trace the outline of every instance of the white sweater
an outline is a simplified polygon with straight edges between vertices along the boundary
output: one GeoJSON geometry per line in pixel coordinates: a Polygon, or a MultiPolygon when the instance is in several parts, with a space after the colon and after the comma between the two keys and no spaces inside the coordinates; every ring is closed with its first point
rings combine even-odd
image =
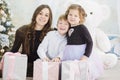
{"type": "Polygon", "coordinates": [[[41,43],[38,48],[37,52],[39,57],[42,59],[47,57],[51,59],[55,57],[59,57],[62,58],[63,53],[65,46],[67,43],[66,37],[61,35],[60,35],[58,31],[50,31],[50,33],[49,31],[47,35],[46,35],[41,43]]]}

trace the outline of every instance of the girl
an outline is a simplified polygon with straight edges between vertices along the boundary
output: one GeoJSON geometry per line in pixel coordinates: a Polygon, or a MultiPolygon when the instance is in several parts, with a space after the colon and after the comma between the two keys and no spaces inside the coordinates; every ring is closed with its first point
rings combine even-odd
{"type": "Polygon", "coordinates": [[[67,45],[64,52],[63,59],[64,60],[76,60],[74,59],[80,60],[84,60],[88,58],[90,56],[92,49],[93,44],[92,39],[89,32],[88,31],[88,30],[83,24],[85,20],[86,14],[84,10],[81,6],[76,4],[71,4],[73,5],[70,5],[65,14],[66,14],[67,19],[71,26],[68,32],[67,41],[67,45]]]}
{"type": "Polygon", "coordinates": [[[57,25],[57,31],[50,31],[47,35],[47,37],[46,35],[42,42],[39,46],[37,51],[40,58],[44,61],[48,61],[52,60],[54,62],[59,62],[62,56],[63,51],[65,46],[67,42],[66,38],[66,34],[68,30],[69,26],[69,24],[66,18],[65,19],[65,15],[61,15],[58,20],[57,25]]]}
{"type": "Polygon", "coordinates": [[[50,7],[47,5],[43,5],[45,4],[41,5],[36,9],[34,13],[30,24],[26,25],[23,26],[19,28],[16,32],[14,44],[11,50],[11,52],[18,52],[19,49],[22,44],[22,54],[27,54],[28,56],[28,72],[29,70],[28,76],[32,76],[33,72],[32,69],[33,71],[33,61],[34,61],[38,58],[40,57],[37,54],[37,49],[42,40],[46,34],[51,28],[52,18],[52,13],[50,7]]]}
{"type": "Polygon", "coordinates": [[[87,60],[89,57],[89,66],[90,80],[94,80],[98,78],[103,72],[103,64],[101,59],[97,54],[93,53],[92,52],[93,43],[92,39],[88,30],[83,24],[85,20],[86,14],[84,10],[81,6],[76,4],[72,4],[65,13],[69,23],[70,23],[71,26],[68,32],[67,41],[67,45],[64,52],[63,59],[64,60],[76,60],[74,59],[81,60],[87,60]]]}

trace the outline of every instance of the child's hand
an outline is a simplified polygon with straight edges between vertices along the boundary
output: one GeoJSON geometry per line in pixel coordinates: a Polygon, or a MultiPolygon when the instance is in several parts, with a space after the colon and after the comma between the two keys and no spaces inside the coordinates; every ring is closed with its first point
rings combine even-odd
{"type": "Polygon", "coordinates": [[[54,58],[51,60],[54,62],[60,62],[60,58],[58,57],[54,58]]]}
{"type": "Polygon", "coordinates": [[[49,62],[51,60],[48,58],[43,58],[42,61],[45,61],[49,62]]]}
{"type": "Polygon", "coordinates": [[[80,60],[87,60],[88,58],[88,57],[83,55],[80,60]]]}

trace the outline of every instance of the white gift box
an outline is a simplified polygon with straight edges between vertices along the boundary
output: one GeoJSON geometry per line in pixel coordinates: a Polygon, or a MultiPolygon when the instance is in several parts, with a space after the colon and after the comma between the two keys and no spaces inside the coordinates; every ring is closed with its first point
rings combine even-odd
{"type": "Polygon", "coordinates": [[[27,66],[27,55],[13,53],[12,55],[11,52],[6,52],[9,54],[4,55],[4,59],[2,60],[4,60],[3,69],[3,75],[2,76],[3,80],[26,80],[27,66]]]}
{"type": "Polygon", "coordinates": [[[88,62],[86,61],[63,61],[62,64],[62,77],[61,75],[62,79],[63,80],[89,80],[89,73],[88,62]]]}

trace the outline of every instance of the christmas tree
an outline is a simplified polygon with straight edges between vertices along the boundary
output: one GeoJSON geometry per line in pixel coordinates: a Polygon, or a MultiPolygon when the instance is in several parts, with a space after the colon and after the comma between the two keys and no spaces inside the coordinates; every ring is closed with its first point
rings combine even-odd
{"type": "Polygon", "coordinates": [[[12,21],[11,17],[11,13],[9,8],[8,7],[7,2],[6,4],[5,0],[0,0],[0,56],[3,55],[4,52],[8,50],[10,50],[11,47],[14,39],[14,34],[11,34],[14,28],[14,24],[13,26],[11,19],[12,21]]]}

